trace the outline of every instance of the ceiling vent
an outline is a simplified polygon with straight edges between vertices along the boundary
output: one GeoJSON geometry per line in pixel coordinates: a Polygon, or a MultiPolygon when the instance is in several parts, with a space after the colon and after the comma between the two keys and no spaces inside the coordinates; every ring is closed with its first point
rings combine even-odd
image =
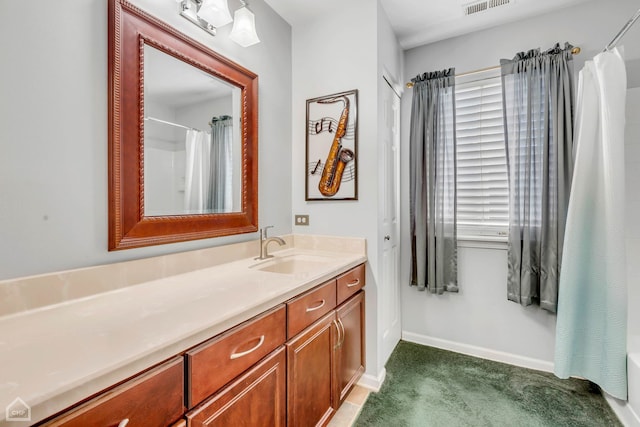
{"type": "Polygon", "coordinates": [[[501,6],[504,6],[512,3],[515,0],[481,0],[465,5],[464,8],[465,15],[469,15],[481,12],[501,6]]]}

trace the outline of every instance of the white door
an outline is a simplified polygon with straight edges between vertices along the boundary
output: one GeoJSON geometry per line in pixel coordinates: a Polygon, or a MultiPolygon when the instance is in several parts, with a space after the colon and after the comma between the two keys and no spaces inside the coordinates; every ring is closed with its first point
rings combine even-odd
{"type": "Polygon", "coordinates": [[[382,361],[386,362],[401,337],[401,326],[399,272],[399,205],[400,189],[399,185],[400,137],[399,129],[400,121],[400,98],[392,86],[391,80],[383,77],[385,81],[383,85],[384,127],[382,134],[380,152],[381,167],[380,174],[380,217],[379,236],[381,240],[380,267],[380,275],[381,279],[379,299],[380,315],[379,323],[382,336],[382,361]]]}

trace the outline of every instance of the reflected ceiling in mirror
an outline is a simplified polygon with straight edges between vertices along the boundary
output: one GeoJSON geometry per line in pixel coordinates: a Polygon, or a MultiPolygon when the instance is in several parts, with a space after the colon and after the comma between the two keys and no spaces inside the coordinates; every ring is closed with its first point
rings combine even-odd
{"type": "Polygon", "coordinates": [[[157,49],[145,44],[144,49],[144,216],[156,216],[240,212],[242,187],[241,179],[240,110],[240,89],[157,49]]]}
{"type": "Polygon", "coordinates": [[[125,0],[109,0],[109,251],[257,231],[258,208],[257,139],[258,78],[255,74],[186,36],[125,0]],[[214,148],[214,134],[223,126],[231,127],[224,150],[214,148]],[[187,204],[185,195],[188,185],[193,196],[187,204]],[[209,178],[185,183],[198,174],[209,178]],[[175,170],[165,171],[168,161],[175,170]],[[168,154],[179,150],[185,150],[181,155],[168,154]],[[195,155],[199,151],[206,155],[195,155]]]}

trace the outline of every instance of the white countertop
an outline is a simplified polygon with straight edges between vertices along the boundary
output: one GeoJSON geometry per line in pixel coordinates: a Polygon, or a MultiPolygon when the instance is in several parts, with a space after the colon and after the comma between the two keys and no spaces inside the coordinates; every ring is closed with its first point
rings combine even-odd
{"type": "Polygon", "coordinates": [[[326,266],[309,274],[291,275],[268,272],[249,268],[258,262],[250,258],[185,273],[0,318],[0,425],[7,425],[4,408],[18,396],[31,407],[32,422],[36,422],[197,344],[366,261],[365,254],[321,251],[295,248],[273,253],[278,257],[294,254],[320,255],[327,258],[326,266]]]}

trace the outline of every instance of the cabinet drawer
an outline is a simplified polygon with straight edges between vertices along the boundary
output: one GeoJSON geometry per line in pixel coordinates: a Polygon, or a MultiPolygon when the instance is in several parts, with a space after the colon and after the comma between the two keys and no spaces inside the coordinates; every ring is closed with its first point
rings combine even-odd
{"type": "Polygon", "coordinates": [[[205,399],[265,356],[284,343],[286,338],[286,312],[284,304],[276,308],[244,323],[202,344],[186,353],[187,369],[187,405],[190,409],[205,399]]]}
{"type": "Polygon", "coordinates": [[[337,278],[337,304],[340,304],[356,293],[365,286],[365,265],[362,264],[345,273],[337,278]]]}
{"type": "Polygon", "coordinates": [[[94,426],[118,426],[123,420],[128,419],[131,426],[151,425],[158,426],[164,426],[169,425],[178,420],[184,413],[184,370],[182,357],[177,357],[149,371],[131,379],[111,390],[105,392],[84,404],[67,412],[44,425],[49,426],[79,427],[94,426]]]}
{"type": "Polygon", "coordinates": [[[336,307],[336,280],[332,280],[294,299],[287,302],[287,337],[291,338],[332,310],[336,307]]]}
{"type": "Polygon", "coordinates": [[[245,426],[284,427],[286,423],[286,362],[284,346],[280,348],[243,374],[227,386],[186,415],[189,427],[218,427],[245,426]]]}

